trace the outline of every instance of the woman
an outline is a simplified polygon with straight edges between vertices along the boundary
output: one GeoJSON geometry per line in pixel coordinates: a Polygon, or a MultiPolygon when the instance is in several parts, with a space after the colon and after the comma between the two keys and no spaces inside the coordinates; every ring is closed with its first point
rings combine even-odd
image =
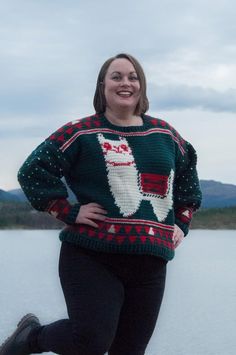
{"type": "Polygon", "coordinates": [[[18,175],[22,188],[35,209],[48,212],[66,224],[59,237],[62,242],[59,266],[59,273],[68,311],[68,318],[42,327],[34,314],[26,315],[19,323],[15,332],[1,347],[0,354],[15,355],[48,352],[70,355],[101,355],[108,351],[109,355],[140,355],[144,353],[155,326],[162,300],[165,285],[166,263],[174,257],[174,251],[187,233],[192,214],[200,205],[201,195],[196,169],[196,154],[192,146],[187,142],[166,122],[146,115],[148,104],[145,75],[136,59],[126,54],[120,54],[104,62],[99,74],[94,100],[96,114],[67,124],[47,138],[28,158],[21,168],[18,175]],[[67,200],[68,194],[62,179],[63,176],[79,201],[73,205],[67,200]]]}

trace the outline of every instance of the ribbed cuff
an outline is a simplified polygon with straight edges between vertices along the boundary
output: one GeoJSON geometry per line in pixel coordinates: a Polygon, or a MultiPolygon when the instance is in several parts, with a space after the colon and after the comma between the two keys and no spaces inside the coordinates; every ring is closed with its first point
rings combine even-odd
{"type": "Polygon", "coordinates": [[[56,218],[69,225],[73,225],[75,222],[80,208],[80,204],[78,203],[73,204],[75,205],[71,205],[69,201],[66,199],[60,199],[52,201],[51,201],[46,210],[49,213],[56,218]]]}
{"type": "Polygon", "coordinates": [[[71,207],[69,213],[67,214],[63,222],[64,222],[69,225],[71,225],[75,224],[76,218],[79,212],[80,208],[81,205],[79,203],[75,203],[77,204],[71,205],[71,207]]]}
{"type": "Polygon", "coordinates": [[[188,233],[189,231],[189,224],[184,223],[177,218],[175,218],[175,223],[183,232],[185,237],[188,233]]]}

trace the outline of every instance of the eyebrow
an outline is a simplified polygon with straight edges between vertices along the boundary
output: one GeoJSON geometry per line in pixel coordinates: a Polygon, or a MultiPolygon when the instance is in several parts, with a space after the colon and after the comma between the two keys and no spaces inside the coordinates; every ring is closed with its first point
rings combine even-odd
{"type": "MultiPolygon", "coordinates": [[[[121,74],[121,72],[117,71],[115,71],[111,73],[111,75],[116,73],[117,74],[121,74]]],[[[137,74],[137,72],[135,71],[131,71],[133,72],[129,72],[129,74],[137,74]]]]}

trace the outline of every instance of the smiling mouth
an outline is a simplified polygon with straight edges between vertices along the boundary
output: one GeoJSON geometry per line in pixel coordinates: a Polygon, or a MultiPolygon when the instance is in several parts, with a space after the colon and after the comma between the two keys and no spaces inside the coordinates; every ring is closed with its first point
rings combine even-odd
{"type": "Polygon", "coordinates": [[[132,92],[126,91],[121,91],[117,92],[117,94],[118,96],[126,98],[131,96],[134,94],[132,92]]]}

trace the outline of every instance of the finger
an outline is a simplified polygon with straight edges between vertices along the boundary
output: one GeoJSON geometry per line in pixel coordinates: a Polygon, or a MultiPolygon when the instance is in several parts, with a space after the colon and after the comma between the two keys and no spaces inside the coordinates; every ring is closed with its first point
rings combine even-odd
{"type": "Polygon", "coordinates": [[[106,219],[106,216],[101,214],[93,213],[88,213],[86,217],[86,218],[91,219],[93,219],[103,221],[106,219]]]}
{"type": "Polygon", "coordinates": [[[175,248],[177,248],[180,244],[182,242],[178,241],[177,242],[175,245],[175,248]]]}
{"type": "Polygon", "coordinates": [[[176,238],[178,234],[179,230],[178,231],[178,227],[175,223],[173,233],[173,238],[176,238]]]}
{"type": "Polygon", "coordinates": [[[180,239],[179,245],[182,240],[184,236],[183,232],[175,223],[174,227],[173,238],[174,243],[177,243],[180,239]]]}
{"type": "Polygon", "coordinates": [[[108,213],[105,209],[97,207],[92,207],[94,208],[91,208],[90,212],[101,214],[107,214],[108,213]]]}
{"type": "Polygon", "coordinates": [[[183,239],[182,235],[181,235],[176,242],[176,248],[180,245],[183,240],[183,239]]]}
{"type": "Polygon", "coordinates": [[[93,221],[87,218],[85,218],[83,222],[83,224],[86,224],[93,227],[98,228],[99,227],[98,224],[97,224],[93,221]]]}
{"type": "Polygon", "coordinates": [[[175,228],[173,235],[172,236],[172,240],[175,241],[176,241],[177,237],[178,239],[178,234],[176,229],[175,228]]]}
{"type": "Polygon", "coordinates": [[[173,239],[174,243],[178,243],[177,242],[180,236],[177,230],[173,235],[173,239]]]}
{"type": "Polygon", "coordinates": [[[176,245],[177,241],[176,239],[173,239],[173,244],[176,245]]]}
{"type": "Polygon", "coordinates": [[[95,207],[99,208],[104,209],[103,206],[98,204],[99,203],[92,202],[90,203],[88,203],[87,206],[95,207]]]}
{"type": "Polygon", "coordinates": [[[177,237],[177,233],[175,231],[172,236],[172,240],[175,241],[177,237]]]}

